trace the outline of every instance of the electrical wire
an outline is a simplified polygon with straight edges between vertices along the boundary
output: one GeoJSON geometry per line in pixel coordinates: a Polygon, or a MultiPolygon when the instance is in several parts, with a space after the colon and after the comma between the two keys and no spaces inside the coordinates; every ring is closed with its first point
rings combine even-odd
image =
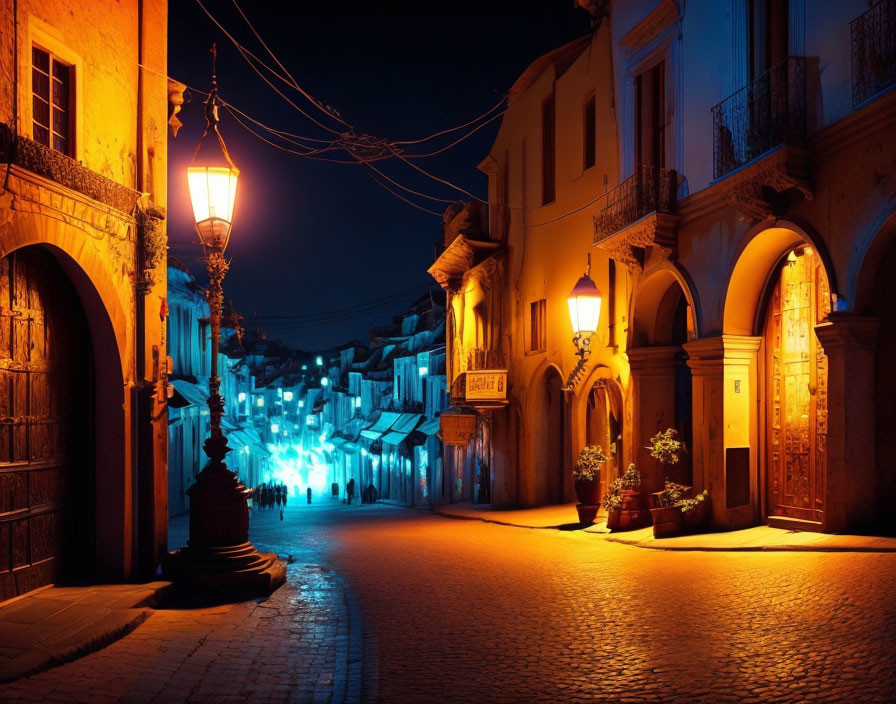
{"type": "Polygon", "coordinates": [[[364,172],[376,183],[396,197],[408,204],[424,212],[440,217],[442,214],[419,205],[411,201],[400,194],[394,191],[385,184],[381,182],[368,170],[369,164],[361,163],[362,167],[364,167],[364,172]]]}
{"type": "Polygon", "coordinates": [[[448,204],[455,202],[451,200],[434,197],[411,189],[399,183],[369,163],[365,162],[358,162],[371,169],[394,185],[414,195],[431,200],[448,204]]]}
{"type": "Polygon", "coordinates": [[[430,282],[392,293],[360,304],[327,311],[323,313],[289,314],[283,314],[261,315],[257,316],[260,320],[269,321],[284,321],[301,322],[306,319],[321,317],[330,317],[355,312],[361,308],[380,305],[394,301],[395,299],[422,292],[433,287],[430,282]]]}
{"type": "Polygon", "coordinates": [[[407,159],[401,154],[397,152],[392,153],[397,157],[413,168],[431,179],[448,186],[476,200],[480,200],[487,203],[484,199],[480,199],[468,191],[428,172],[407,159]]]}
{"type": "MultiPolygon", "coordinates": [[[[425,158],[434,156],[450,149],[465,140],[496,119],[503,116],[506,111],[503,111],[493,116],[463,136],[451,143],[441,148],[431,152],[423,154],[416,154],[406,153],[407,158],[425,158]]],[[[395,142],[392,144],[400,144],[400,142],[395,142]]]]}
{"type": "Polygon", "coordinates": [[[237,2],[237,0],[232,0],[234,5],[245,22],[259,42],[292,82],[290,85],[298,91],[320,110],[335,120],[347,127],[351,127],[333,108],[321,105],[318,100],[309,94],[300,86],[296,80],[264,41],[237,2]]]}
{"type": "Polygon", "coordinates": [[[411,140],[404,140],[394,141],[393,144],[398,145],[409,145],[422,143],[450,133],[456,131],[463,129],[475,123],[489,115],[501,106],[506,101],[507,97],[506,95],[501,98],[499,102],[483,114],[464,124],[437,132],[421,139],[411,140]]]}
{"type": "Polygon", "coordinates": [[[323,129],[334,134],[339,134],[339,131],[326,125],[307,113],[271,82],[256,66],[251,59],[253,59],[286,84],[291,85],[288,81],[268,66],[254,54],[237,41],[211,13],[200,0],[195,0],[200,7],[212,21],[225,35],[231,42],[254,72],[292,107],[309,120],[323,129]]]}

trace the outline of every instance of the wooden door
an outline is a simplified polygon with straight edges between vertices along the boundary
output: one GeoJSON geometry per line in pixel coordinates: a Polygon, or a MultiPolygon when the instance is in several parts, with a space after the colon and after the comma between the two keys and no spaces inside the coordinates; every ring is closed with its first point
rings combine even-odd
{"type": "Polygon", "coordinates": [[[0,599],[12,597],[56,580],[61,572],[87,566],[86,547],[91,544],[92,472],[87,471],[88,426],[90,358],[86,323],[75,291],[52,255],[38,248],[27,248],[0,260],[0,599]]]}
{"type": "Polygon", "coordinates": [[[765,331],[768,390],[767,433],[768,462],[767,467],[768,509],[770,515],[817,522],[822,520],[825,500],[823,479],[826,462],[827,402],[827,360],[813,328],[829,311],[826,277],[818,259],[807,247],[799,251],[800,256],[791,255],[782,267],[769,304],[765,331]]]}

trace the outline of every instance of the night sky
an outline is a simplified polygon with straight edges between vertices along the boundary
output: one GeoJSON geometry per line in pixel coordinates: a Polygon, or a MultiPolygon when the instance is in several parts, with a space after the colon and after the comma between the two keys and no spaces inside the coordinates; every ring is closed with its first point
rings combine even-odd
{"type": "MultiPolygon", "coordinates": [[[[268,336],[310,351],[330,347],[355,338],[366,342],[368,321],[386,323],[420,295],[409,291],[433,283],[426,270],[433,260],[441,219],[407,205],[374,183],[361,166],[313,160],[279,151],[246,131],[223,111],[221,130],[241,174],[230,247],[231,266],[224,292],[252,328],[256,311],[268,336]],[[321,326],[321,315],[332,311],[332,325],[321,326]],[[356,308],[391,296],[377,308],[356,308]]],[[[240,6],[267,44],[304,89],[339,112],[357,131],[393,140],[412,140],[467,122],[492,108],[534,58],[588,30],[588,15],[570,0],[449,2],[433,3],[240,0],[240,6]]],[[[178,0],[169,4],[169,75],[197,89],[208,90],[210,82],[210,44],[217,41],[220,98],[269,126],[320,139],[330,135],[294,110],[257,75],[194,0],[178,0]]],[[[187,264],[201,282],[205,280],[187,194],[185,171],[204,127],[201,94],[192,93],[179,116],[185,126],[169,144],[169,254],[187,264]]],[[[487,178],[475,167],[487,154],[501,120],[497,120],[446,153],[414,163],[485,199],[487,178]]],[[[378,162],[374,165],[405,186],[442,199],[467,199],[464,195],[423,176],[397,159],[378,162]]],[[[230,0],[203,0],[206,8],[249,50],[274,65],[230,0]]],[[[290,99],[329,126],[343,129],[289,88],[272,79],[290,99]]],[[[410,195],[390,186],[427,209],[442,213],[447,204],[410,195]]],[[[466,130],[412,148],[420,153],[448,144],[466,130]]],[[[326,155],[346,160],[344,151],[326,155]]]]}

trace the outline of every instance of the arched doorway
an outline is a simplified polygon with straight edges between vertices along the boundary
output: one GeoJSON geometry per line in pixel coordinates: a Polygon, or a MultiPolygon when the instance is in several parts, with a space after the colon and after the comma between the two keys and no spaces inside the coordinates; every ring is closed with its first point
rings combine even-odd
{"type": "Polygon", "coordinates": [[[770,283],[765,308],[763,330],[763,358],[765,382],[765,482],[768,517],[783,517],[822,523],[825,502],[825,489],[827,413],[827,358],[813,328],[830,313],[829,287],[823,263],[811,247],[800,245],[790,250],[777,267],[770,283]]]}
{"type": "Polygon", "coordinates": [[[640,286],[634,304],[628,354],[633,383],[634,405],[634,418],[632,459],[641,471],[644,490],[650,492],[661,490],[665,478],[687,484],[693,484],[691,453],[687,453],[679,464],[666,467],[660,466],[650,455],[647,446],[651,437],[669,427],[675,428],[688,449],[692,448],[693,425],[692,378],[684,345],[697,335],[693,308],[678,276],[670,269],[661,269],[648,276],[640,286]]]}
{"type": "Polygon", "coordinates": [[[872,302],[872,314],[878,318],[878,336],[875,357],[875,415],[876,419],[875,438],[876,489],[875,494],[874,526],[876,530],[890,534],[896,533],[896,516],[892,509],[892,497],[896,487],[896,363],[896,262],[896,238],[881,257],[875,284],[872,302]]]}
{"type": "Polygon", "coordinates": [[[622,441],[623,437],[623,415],[622,396],[618,386],[612,379],[601,378],[594,383],[588,394],[586,410],[586,445],[599,445],[609,458],[602,469],[601,486],[606,487],[610,479],[621,474],[621,460],[623,449],[622,441]]]}
{"type": "Polygon", "coordinates": [[[538,390],[536,422],[532,439],[534,450],[536,485],[538,489],[535,505],[562,503],[565,499],[567,494],[564,469],[564,450],[566,434],[565,421],[565,403],[562,390],[562,380],[558,372],[553,366],[545,372],[538,390]]]}
{"type": "Polygon", "coordinates": [[[0,564],[0,600],[57,580],[59,576],[92,570],[95,541],[93,395],[93,359],[87,321],[74,286],[50,252],[38,247],[25,247],[0,259],[0,418],[0,564]]]}

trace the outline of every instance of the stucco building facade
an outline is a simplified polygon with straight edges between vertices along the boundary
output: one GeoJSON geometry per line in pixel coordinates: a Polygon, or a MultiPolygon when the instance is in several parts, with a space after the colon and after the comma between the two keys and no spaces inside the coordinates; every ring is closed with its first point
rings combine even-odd
{"type": "MultiPolygon", "coordinates": [[[[493,504],[525,506],[572,500],[571,466],[584,444],[596,443],[611,451],[601,480],[605,483],[631,461],[642,471],[645,491],[656,491],[670,472],[653,461],[644,445],[659,430],[675,426],[686,440],[690,453],[673,477],[711,491],[713,526],[730,529],[762,523],[833,532],[891,520],[885,503],[894,486],[894,278],[896,258],[896,101],[893,39],[896,3],[735,0],[719,3],[644,0],[587,4],[594,13],[594,31],[538,59],[514,85],[497,139],[481,167],[489,174],[489,241],[504,251],[504,269],[485,336],[507,356],[507,431],[492,451],[509,460],[493,472],[493,504]],[[565,301],[590,255],[603,302],[600,323],[584,373],[570,379],[576,359],[565,301]]],[[[455,297],[476,261],[471,259],[445,288],[455,297]]],[[[449,329],[449,354],[466,333],[449,329]]]]}
{"type": "Polygon", "coordinates": [[[167,496],[166,359],[164,329],[166,310],[165,238],[167,107],[167,3],[161,0],[84,2],[74,12],[67,2],[19,0],[0,6],[0,170],[0,361],[0,601],[66,576],[121,580],[154,574],[166,544],[167,496]]]}

